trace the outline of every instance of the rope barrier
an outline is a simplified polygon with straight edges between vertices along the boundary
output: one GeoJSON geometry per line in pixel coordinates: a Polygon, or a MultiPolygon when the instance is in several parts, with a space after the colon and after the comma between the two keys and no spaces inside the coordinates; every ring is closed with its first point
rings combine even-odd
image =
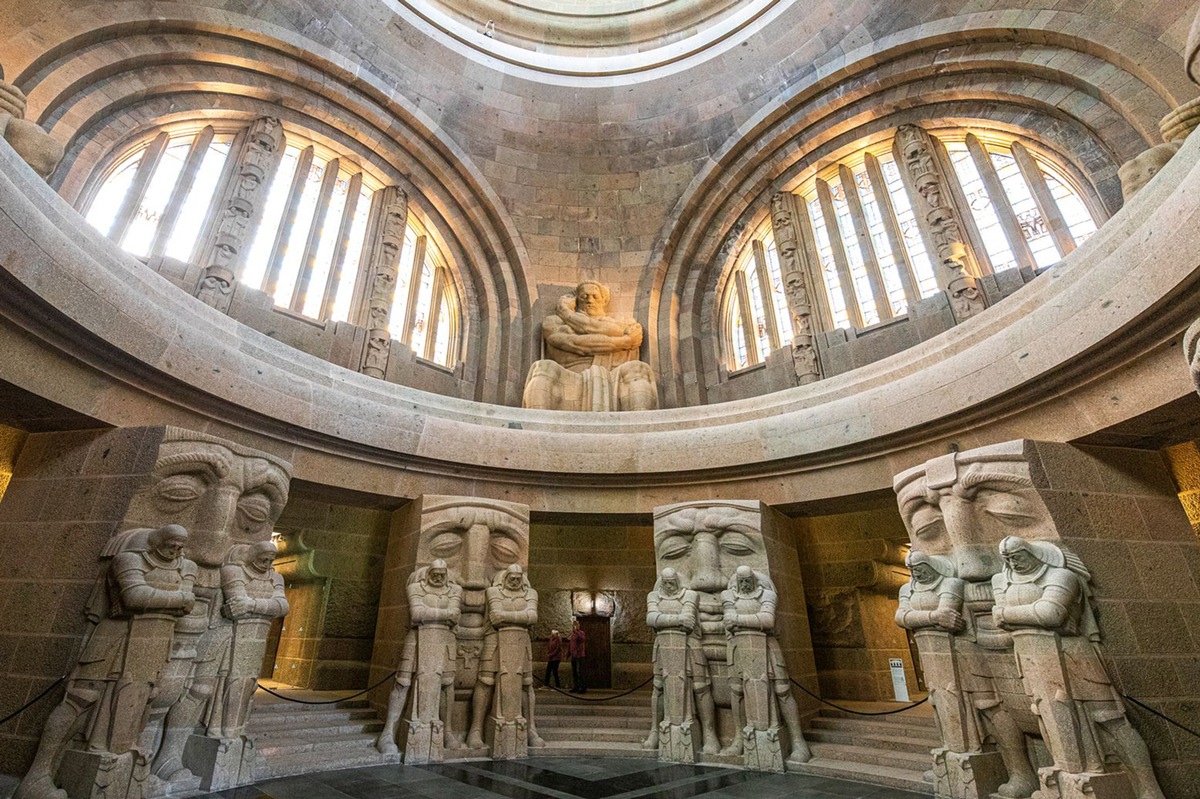
{"type": "Polygon", "coordinates": [[[63,675],[39,694],[24,705],[11,713],[0,721],[0,726],[13,719],[34,705],[54,690],[59,685],[67,679],[68,675],[63,675]]]}
{"type": "Polygon", "coordinates": [[[1137,699],[1122,693],[1123,697],[1137,706],[1141,708],[1196,737],[1200,737],[1200,733],[1169,717],[1137,699]]]}
{"type": "Polygon", "coordinates": [[[891,715],[907,711],[924,704],[929,701],[929,696],[923,699],[901,708],[885,711],[871,712],[857,711],[838,705],[823,698],[813,693],[793,678],[788,677],[792,683],[806,694],[822,703],[830,706],[841,711],[855,715],[866,716],[884,716],[891,715]]]}
{"type": "Polygon", "coordinates": [[[604,702],[618,699],[633,693],[643,688],[652,682],[653,675],[642,683],[635,687],[613,696],[597,698],[585,697],[565,691],[558,687],[549,685],[541,678],[536,675],[532,677],[544,686],[576,700],[586,702],[604,702]]]}
{"type": "Polygon", "coordinates": [[[269,694],[281,699],[298,704],[311,705],[328,705],[341,703],[358,697],[368,693],[396,676],[397,672],[394,671],[378,682],[361,691],[352,695],[331,700],[318,701],[306,700],[286,696],[275,691],[256,681],[257,687],[269,694]]]}

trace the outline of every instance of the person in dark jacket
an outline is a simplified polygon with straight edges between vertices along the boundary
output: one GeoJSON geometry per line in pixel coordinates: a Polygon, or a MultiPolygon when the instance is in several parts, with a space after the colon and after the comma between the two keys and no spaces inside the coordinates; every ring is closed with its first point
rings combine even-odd
{"type": "Polygon", "coordinates": [[[583,674],[583,661],[586,654],[586,635],[580,625],[579,621],[575,619],[568,643],[568,652],[572,666],[572,692],[584,693],[587,689],[583,674]]]}
{"type": "Polygon", "coordinates": [[[547,662],[544,683],[548,688],[552,683],[556,687],[561,687],[559,672],[559,666],[563,655],[564,643],[561,633],[557,630],[552,630],[547,642],[546,655],[547,662]]]}

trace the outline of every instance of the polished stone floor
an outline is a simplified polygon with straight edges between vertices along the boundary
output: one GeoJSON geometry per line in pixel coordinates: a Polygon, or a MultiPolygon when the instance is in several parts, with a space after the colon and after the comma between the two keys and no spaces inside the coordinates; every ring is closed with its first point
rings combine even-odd
{"type": "Polygon", "coordinates": [[[785,799],[927,799],[918,794],[835,779],[797,775],[764,774],[710,767],[661,764],[655,761],[619,759],[532,758],[520,761],[451,763],[423,766],[379,766],[269,780],[256,785],[209,795],[206,799],[496,799],[640,799],[785,799]]]}

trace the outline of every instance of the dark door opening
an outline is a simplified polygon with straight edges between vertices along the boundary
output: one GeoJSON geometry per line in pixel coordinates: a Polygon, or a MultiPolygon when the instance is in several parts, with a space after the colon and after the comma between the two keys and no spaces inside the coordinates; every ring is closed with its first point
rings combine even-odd
{"type": "Polygon", "coordinates": [[[600,688],[607,689],[612,687],[611,637],[610,618],[597,616],[582,616],[577,618],[586,636],[586,656],[582,665],[586,685],[590,688],[600,688]]]}

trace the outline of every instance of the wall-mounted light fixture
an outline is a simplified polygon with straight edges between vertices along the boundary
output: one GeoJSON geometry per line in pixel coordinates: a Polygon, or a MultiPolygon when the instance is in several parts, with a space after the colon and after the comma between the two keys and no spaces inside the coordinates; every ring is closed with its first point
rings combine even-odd
{"type": "Polygon", "coordinates": [[[615,601],[612,595],[604,592],[580,591],[572,591],[572,609],[575,616],[590,616],[611,617],[615,611],[615,601]]]}

